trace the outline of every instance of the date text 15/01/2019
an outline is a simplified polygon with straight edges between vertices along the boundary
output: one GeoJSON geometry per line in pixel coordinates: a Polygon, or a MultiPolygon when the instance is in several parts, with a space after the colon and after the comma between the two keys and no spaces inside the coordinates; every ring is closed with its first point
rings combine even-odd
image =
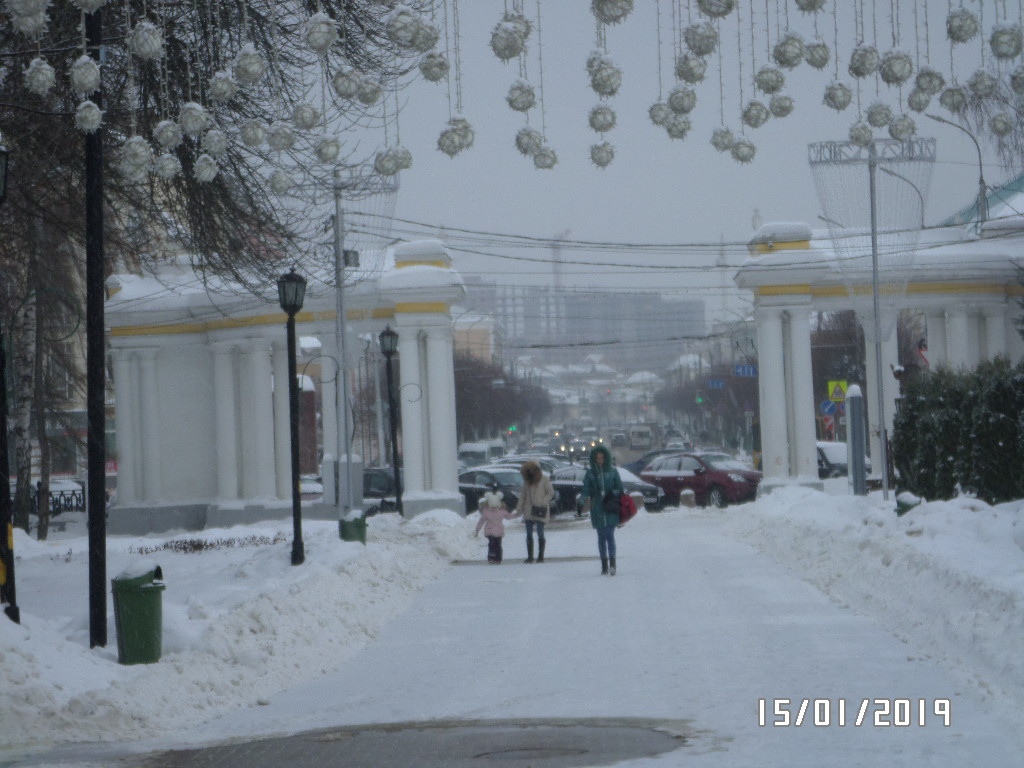
{"type": "Polygon", "coordinates": [[[758,702],[758,726],[787,727],[809,725],[819,727],[850,726],[859,727],[906,727],[936,724],[949,727],[952,721],[951,699],[901,698],[864,698],[857,700],[818,698],[814,699],[760,698],[758,702]]]}

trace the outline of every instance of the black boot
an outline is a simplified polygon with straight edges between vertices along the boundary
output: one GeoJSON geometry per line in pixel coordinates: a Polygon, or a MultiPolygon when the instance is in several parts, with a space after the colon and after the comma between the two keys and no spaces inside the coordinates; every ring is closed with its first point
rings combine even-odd
{"type": "MultiPolygon", "coordinates": [[[[528,556],[524,563],[529,564],[534,562],[534,543],[532,537],[527,538],[527,552],[528,556]]],[[[543,551],[541,549],[541,554],[543,551]]]]}
{"type": "Polygon", "coordinates": [[[608,575],[609,572],[608,567],[608,559],[602,556],[601,561],[602,567],[601,571],[601,575],[608,575]]]}
{"type": "Polygon", "coordinates": [[[610,560],[610,567],[609,574],[613,576],[616,574],[616,560],[613,556],[610,560]]]}
{"type": "Polygon", "coordinates": [[[536,562],[539,563],[544,563],[544,556],[546,541],[546,539],[538,539],[539,550],[538,555],[536,562]]]}

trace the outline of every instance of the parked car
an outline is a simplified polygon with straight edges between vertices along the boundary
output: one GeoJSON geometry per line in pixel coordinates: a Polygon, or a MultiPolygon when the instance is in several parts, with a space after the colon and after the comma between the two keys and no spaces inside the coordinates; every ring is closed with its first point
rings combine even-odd
{"type": "Polygon", "coordinates": [[[687,451],[692,451],[694,446],[691,442],[682,438],[672,438],[666,441],[665,448],[666,450],[687,451]]]}
{"type": "MultiPolygon", "coordinates": [[[[556,470],[551,477],[555,493],[552,510],[554,514],[571,511],[577,513],[581,511],[579,500],[587,467],[579,463],[556,470]]],[[[624,490],[629,493],[638,492],[643,495],[645,508],[653,510],[660,509],[663,503],[664,494],[662,490],[653,484],[644,481],[631,472],[618,467],[624,490]]]]}
{"type": "Polygon", "coordinates": [[[371,516],[381,512],[392,512],[397,511],[395,482],[393,470],[389,467],[364,467],[363,472],[363,499],[369,501],[366,512],[366,516],[371,516]]]}
{"type": "Polygon", "coordinates": [[[641,473],[641,478],[662,488],[669,503],[679,503],[682,492],[686,489],[692,490],[699,506],[725,507],[728,503],[739,503],[755,500],[762,474],[725,453],[679,454],[662,455],[641,473]]]}
{"type": "MultiPolygon", "coordinates": [[[[818,474],[820,479],[843,477],[848,476],[848,451],[846,442],[820,441],[816,442],[817,450],[818,474]]],[[[865,457],[865,469],[868,475],[871,471],[871,465],[869,457],[865,457]]]]}
{"type": "Polygon", "coordinates": [[[549,475],[556,469],[569,465],[572,463],[566,456],[558,454],[545,454],[526,453],[524,454],[516,454],[503,457],[490,463],[496,465],[507,465],[516,467],[518,469],[524,461],[531,460],[536,461],[541,467],[543,471],[549,475]]]}
{"type": "Polygon", "coordinates": [[[611,438],[611,447],[625,447],[628,443],[628,437],[626,433],[621,431],[612,433],[611,438]]]}
{"type": "Polygon", "coordinates": [[[465,498],[467,514],[477,511],[480,499],[484,494],[493,490],[502,491],[503,501],[509,509],[514,509],[518,503],[518,496],[523,480],[517,465],[493,464],[468,469],[459,474],[459,490],[465,498]]]}
{"type": "Polygon", "coordinates": [[[649,451],[634,461],[622,464],[621,467],[627,469],[637,475],[638,475],[656,459],[664,455],[675,454],[682,452],[680,449],[658,449],[649,451]]]}

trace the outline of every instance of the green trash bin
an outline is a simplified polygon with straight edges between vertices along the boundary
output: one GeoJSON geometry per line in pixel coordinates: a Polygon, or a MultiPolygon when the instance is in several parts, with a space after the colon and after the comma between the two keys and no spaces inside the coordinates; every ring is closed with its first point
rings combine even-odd
{"type": "Polygon", "coordinates": [[[340,538],[344,541],[366,543],[367,520],[363,513],[358,516],[351,519],[342,518],[340,522],[340,538]]]}
{"type": "Polygon", "coordinates": [[[127,665],[156,662],[160,660],[162,649],[162,593],[165,588],[161,567],[135,568],[128,569],[112,580],[113,604],[119,663],[127,665]]]}

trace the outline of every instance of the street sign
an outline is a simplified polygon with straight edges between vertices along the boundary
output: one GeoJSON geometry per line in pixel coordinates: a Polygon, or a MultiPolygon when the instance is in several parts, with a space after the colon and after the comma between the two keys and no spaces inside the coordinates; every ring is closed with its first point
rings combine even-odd
{"type": "Polygon", "coordinates": [[[724,389],[724,380],[720,379],[708,379],[707,383],[708,389],[724,389]]]}
{"type": "Polygon", "coordinates": [[[822,421],[823,427],[826,432],[831,432],[834,428],[834,419],[832,415],[826,415],[822,417],[822,421]]]}
{"type": "Polygon", "coordinates": [[[738,377],[757,377],[757,370],[756,366],[748,364],[743,364],[741,365],[735,365],[734,370],[734,375],[738,377]]]}
{"type": "Polygon", "coordinates": [[[837,404],[832,400],[824,400],[820,405],[820,409],[823,415],[830,416],[836,412],[837,408],[837,404]]]}
{"type": "Polygon", "coordinates": [[[837,402],[842,402],[846,400],[847,384],[847,380],[832,380],[828,382],[828,398],[833,401],[837,402]]]}

